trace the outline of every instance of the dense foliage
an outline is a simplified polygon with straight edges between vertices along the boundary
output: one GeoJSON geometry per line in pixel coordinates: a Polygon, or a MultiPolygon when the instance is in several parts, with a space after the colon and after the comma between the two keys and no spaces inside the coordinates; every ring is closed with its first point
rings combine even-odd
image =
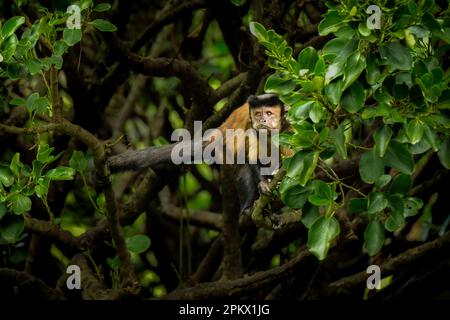
{"type": "Polygon", "coordinates": [[[408,195],[414,186],[412,177],[424,166],[423,162],[436,152],[443,167],[450,169],[449,109],[450,97],[448,70],[443,70],[443,59],[450,40],[449,11],[433,15],[433,1],[399,1],[389,7],[384,1],[372,2],[345,1],[340,4],[328,3],[329,9],[318,27],[319,35],[336,35],[319,52],[311,47],[304,48],[295,59],[291,48],[284,39],[272,30],[267,31],[260,23],[252,23],[250,29],[264,47],[269,58],[268,65],[277,71],[266,80],[265,91],[279,94],[283,102],[290,106],[289,117],[294,133],[282,135],[281,142],[297,150],[295,156],[285,162],[287,173],[280,188],[282,200],[291,208],[303,208],[302,220],[309,230],[308,247],[320,260],[325,258],[331,242],[340,232],[339,223],[333,216],[340,207],[348,205],[348,212],[366,216],[368,221],[364,234],[364,249],[373,256],[383,248],[385,231],[394,232],[403,226],[406,218],[417,215],[423,206],[423,199],[408,195]],[[344,160],[356,153],[362,153],[359,163],[359,173],[362,181],[372,186],[364,192],[355,189],[334,173],[327,161],[337,154],[337,159],[344,160]],[[363,10],[373,4],[378,5],[382,12],[380,29],[368,29],[370,15],[363,10]],[[313,177],[317,166],[322,166],[333,181],[327,183],[313,177]],[[356,192],[345,199],[345,187],[356,192]],[[323,216],[318,212],[323,208],[323,216]]]}
{"type": "Polygon", "coordinates": [[[446,293],[445,282],[436,281],[448,265],[449,223],[446,182],[450,167],[450,90],[449,85],[450,9],[446,1],[379,0],[303,1],[137,1],[36,1],[18,0],[0,7],[0,205],[0,267],[1,295],[22,297],[91,299],[135,297],[206,298],[238,297],[255,298],[324,298],[346,295],[360,299],[370,297],[365,285],[367,265],[381,265],[383,294],[413,295],[417,274],[424,273],[437,294],[446,293]],[[252,93],[277,93],[287,107],[291,130],[278,135],[278,143],[295,151],[292,157],[283,159],[283,176],[279,185],[275,184],[272,198],[260,197],[254,211],[284,222],[276,226],[236,215],[236,194],[230,172],[217,165],[171,166],[167,163],[135,172],[111,174],[107,163],[109,156],[134,149],[170,144],[172,130],[183,127],[192,130],[194,120],[205,121],[204,130],[218,125],[252,93]],[[67,290],[67,265],[80,265],[82,272],[82,290],[67,290]]]}

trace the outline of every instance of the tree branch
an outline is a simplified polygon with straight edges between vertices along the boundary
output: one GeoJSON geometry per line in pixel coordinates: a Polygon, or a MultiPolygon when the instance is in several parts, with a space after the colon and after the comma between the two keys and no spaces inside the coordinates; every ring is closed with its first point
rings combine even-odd
{"type": "Polygon", "coordinates": [[[193,0],[188,2],[184,1],[181,5],[160,15],[159,18],[149,25],[147,27],[141,34],[134,43],[131,48],[131,51],[136,52],[143,46],[164,26],[171,23],[175,22],[181,16],[200,8],[205,7],[205,0],[193,0]]]}
{"type": "MultiPolygon", "coordinates": [[[[446,232],[443,236],[424,244],[408,250],[395,257],[388,260],[379,267],[384,275],[392,273],[406,267],[410,264],[424,258],[431,253],[447,248],[450,243],[450,232],[446,232]]],[[[328,287],[325,296],[330,296],[336,294],[339,290],[350,289],[366,281],[368,275],[366,271],[362,271],[351,276],[345,277],[339,280],[332,282],[328,287]]]]}
{"type": "Polygon", "coordinates": [[[178,289],[169,294],[164,298],[169,299],[219,299],[237,297],[258,289],[272,285],[292,275],[303,260],[310,255],[309,251],[305,249],[299,253],[296,257],[284,264],[266,271],[261,271],[249,276],[240,279],[223,281],[202,283],[197,286],[189,288],[178,289]]]}
{"type": "Polygon", "coordinates": [[[54,289],[50,287],[41,279],[37,278],[30,274],[12,269],[4,268],[0,268],[0,277],[2,284],[2,289],[5,288],[6,284],[7,283],[5,279],[11,279],[19,288],[19,294],[22,287],[28,288],[32,288],[39,291],[38,297],[42,297],[49,300],[58,299],[62,299],[63,295],[62,295],[61,291],[54,289]]]}

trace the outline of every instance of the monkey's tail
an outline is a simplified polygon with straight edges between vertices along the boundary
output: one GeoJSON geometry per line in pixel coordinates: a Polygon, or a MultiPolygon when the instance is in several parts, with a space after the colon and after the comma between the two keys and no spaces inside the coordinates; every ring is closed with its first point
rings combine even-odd
{"type": "Polygon", "coordinates": [[[141,150],[133,151],[129,151],[110,157],[107,162],[110,170],[112,173],[129,170],[137,170],[146,168],[150,167],[155,168],[172,163],[171,162],[171,153],[174,143],[169,145],[159,146],[154,146],[146,148],[141,150]]]}

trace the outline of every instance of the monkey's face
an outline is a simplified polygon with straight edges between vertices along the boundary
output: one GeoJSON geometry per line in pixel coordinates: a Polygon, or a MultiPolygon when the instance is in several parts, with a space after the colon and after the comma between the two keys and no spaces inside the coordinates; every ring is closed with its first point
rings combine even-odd
{"type": "Polygon", "coordinates": [[[272,130],[276,129],[280,130],[282,126],[282,110],[281,106],[263,106],[251,108],[250,113],[252,127],[257,130],[263,129],[267,129],[272,130]]]}

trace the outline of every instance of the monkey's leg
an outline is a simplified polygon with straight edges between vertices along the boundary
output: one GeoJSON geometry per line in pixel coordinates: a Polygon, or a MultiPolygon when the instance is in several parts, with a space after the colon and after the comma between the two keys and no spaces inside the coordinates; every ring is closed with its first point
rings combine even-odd
{"type": "Polygon", "coordinates": [[[239,199],[240,205],[240,209],[241,213],[250,213],[254,202],[259,196],[258,187],[259,180],[260,178],[259,171],[247,163],[242,165],[236,165],[236,185],[237,195],[239,199]]]}

